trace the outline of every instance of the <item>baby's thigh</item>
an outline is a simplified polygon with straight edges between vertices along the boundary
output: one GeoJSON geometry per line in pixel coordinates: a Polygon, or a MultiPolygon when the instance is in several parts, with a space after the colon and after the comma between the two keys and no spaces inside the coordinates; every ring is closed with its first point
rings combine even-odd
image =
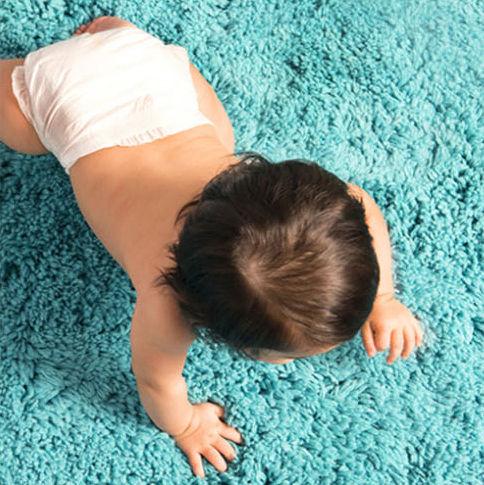
{"type": "Polygon", "coordinates": [[[34,155],[39,155],[48,153],[48,151],[41,142],[34,128],[30,123],[21,110],[15,97],[12,88],[12,81],[11,77],[13,69],[24,62],[22,58],[0,60],[0,141],[12,149],[19,152],[34,155]]]}

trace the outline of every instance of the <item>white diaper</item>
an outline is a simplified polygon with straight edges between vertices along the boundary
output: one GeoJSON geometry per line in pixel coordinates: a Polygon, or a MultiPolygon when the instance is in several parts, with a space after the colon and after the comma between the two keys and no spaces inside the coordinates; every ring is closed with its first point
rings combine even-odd
{"type": "Polygon", "coordinates": [[[200,112],[196,93],[189,69],[189,58],[185,47],[165,43],[137,27],[122,27],[92,34],[86,33],[53,44],[32,52],[25,57],[24,65],[15,67],[12,74],[12,88],[22,111],[34,127],[43,145],[57,157],[67,173],[78,158],[103,148],[114,146],[131,146],[146,143],[200,125],[213,123],[200,112]]]}

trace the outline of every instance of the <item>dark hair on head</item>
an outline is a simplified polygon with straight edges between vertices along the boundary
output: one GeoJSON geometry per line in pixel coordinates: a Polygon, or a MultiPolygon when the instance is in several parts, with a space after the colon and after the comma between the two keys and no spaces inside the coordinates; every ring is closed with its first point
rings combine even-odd
{"type": "Polygon", "coordinates": [[[366,221],[362,200],[349,193],[347,184],[333,174],[312,161],[296,159],[273,163],[254,151],[234,153],[241,162],[230,165],[207,183],[202,191],[180,209],[176,221],[185,219],[178,241],[169,245],[169,258],[177,264],[156,278],[155,286],[169,286],[176,294],[181,313],[199,337],[199,328],[205,328],[213,341],[227,344],[250,359],[265,349],[282,352],[299,352],[343,343],[355,335],[368,317],[375,299],[380,277],[377,259],[366,221]]]}

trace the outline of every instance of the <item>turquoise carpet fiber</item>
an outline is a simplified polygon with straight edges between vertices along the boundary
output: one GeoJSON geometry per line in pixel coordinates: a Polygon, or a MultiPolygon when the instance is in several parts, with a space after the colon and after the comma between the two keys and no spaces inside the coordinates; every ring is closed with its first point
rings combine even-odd
{"type": "Polygon", "coordinates": [[[386,364],[387,351],[369,359],[359,337],[328,353],[280,365],[247,361],[222,345],[196,341],[191,347],[184,371],[192,403],[211,400],[224,406],[228,423],[238,428],[246,440],[245,446],[232,443],[238,456],[222,474],[203,458],[206,480],[195,477],[184,454],[168,435],[155,427],[141,405],[131,369],[129,329],[136,294],[128,278],[91,231],[79,210],[67,175],[53,155],[29,156],[0,145],[0,485],[120,484],[341,485],[480,485],[484,468],[483,381],[483,112],[484,6],[477,0],[232,0],[177,1],[3,0],[0,4],[0,58],[24,57],[28,52],[69,37],[79,25],[101,15],[119,15],[167,42],[186,46],[193,62],[216,90],[234,125],[237,151],[254,150],[276,162],[293,157],[314,160],[346,181],[361,185],[375,198],[387,220],[393,247],[395,285],[400,299],[422,323],[425,344],[407,360],[386,364]]]}

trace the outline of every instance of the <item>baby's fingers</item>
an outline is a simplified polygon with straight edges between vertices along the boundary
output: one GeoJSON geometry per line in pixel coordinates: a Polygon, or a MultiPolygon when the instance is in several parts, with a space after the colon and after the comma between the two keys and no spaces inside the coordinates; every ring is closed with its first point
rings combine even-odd
{"type": "Polygon", "coordinates": [[[239,431],[223,422],[222,423],[222,427],[219,431],[219,433],[222,437],[230,440],[239,444],[243,444],[243,439],[239,431]]]}
{"type": "Polygon", "coordinates": [[[202,451],[202,455],[219,471],[224,473],[227,469],[227,465],[225,461],[219,451],[212,445],[208,445],[202,451]]]}
{"type": "Polygon", "coordinates": [[[230,461],[234,460],[236,456],[236,453],[232,446],[224,439],[220,437],[211,445],[220,452],[224,457],[230,461]]]}
{"type": "Polygon", "coordinates": [[[380,323],[376,325],[374,341],[376,345],[377,350],[381,351],[385,349],[389,346],[390,342],[390,335],[392,330],[390,326],[380,323]]]}
{"type": "Polygon", "coordinates": [[[363,326],[361,329],[362,338],[364,346],[367,352],[370,357],[374,356],[376,354],[375,341],[374,343],[373,333],[370,327],[369,322],[368,320],[363,326]]]}
{"type": "Polygon", "coordinates": [[[403,347],[403,343],[404,343],[403,339],[402,330],[396,328],[391,335],[391,349],[387,359],[387,364],[392,364],[397,357],[401,354],[403,347]]]}
{"type": "Polygon", "coordinates": [[[416,345],[419,346],[422,344],[423,333],[419,322],[417,319],[414,324],[416,337],[416,345]]]}
{"type": "Polygon", "coordinates": [[[202,463],[202,459],[200,454],[196,452],[192,452],[187,454],[187,457],[189,461],[191,467],[195,475],[200,477],[204,479],[205,475],[202,463]]]}
{"type": "Polygon", "coordinates": [[[404,344],[402,355],[401,355],[403,359],[407,359],[413,349],[415,345],[415,331],[413,327],[414,326],[407,325],[403,328],[404,344]]]}

